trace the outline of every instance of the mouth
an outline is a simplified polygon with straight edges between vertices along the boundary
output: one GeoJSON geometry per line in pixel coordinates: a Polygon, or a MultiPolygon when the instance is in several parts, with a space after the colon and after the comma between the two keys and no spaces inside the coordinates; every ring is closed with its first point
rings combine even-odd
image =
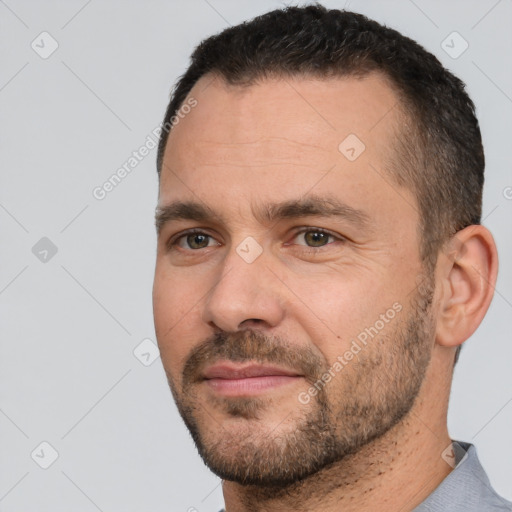
{"type": "Polygon", "coordinates": [[[209,366],[203,373],[203,382],[213,391],[224,396],[254,396],[289,384],[298,382],[304,376],[293,370],[269,365],[261,365],[252,363],[246,364],[237,364],[227,361],[209,366]]]}

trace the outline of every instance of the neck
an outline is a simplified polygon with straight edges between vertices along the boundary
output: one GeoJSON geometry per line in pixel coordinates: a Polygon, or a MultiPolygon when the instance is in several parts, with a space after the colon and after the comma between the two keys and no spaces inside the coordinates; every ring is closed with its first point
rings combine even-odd
{"type": "Polygon", "coordinates": [[[426,386],[417,398],[415,405],[406,417],[383,436],[371,442],[357,452],[305,479],[284,488],[272,488],[256,486],[243,486],[235,482],[223,481],[223,490],[227,512],[291,511],[326,512],[352,512],[363,510],[384,512],[411,511],[428,497],[450,472],[452,468],[440,456],[450,443],[446,422],[447,405],[449,390],[426,386]],[[428,394],[437,393],[437,404],[432,396],[425,396],[424,389],[429,389],[428,394]],[[436,404],[433,408],[426,404],[436,404]],[[444,405],[439,407],[439,401],[444,405]]]}

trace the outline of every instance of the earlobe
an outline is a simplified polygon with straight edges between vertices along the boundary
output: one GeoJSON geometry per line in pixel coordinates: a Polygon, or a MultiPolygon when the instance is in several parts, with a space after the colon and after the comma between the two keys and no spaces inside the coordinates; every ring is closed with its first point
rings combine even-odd
{"type": "Polygon", "coordinates": [[[440,256],[439,260],[441,279],[441,294],[438,312],[436,339],[438,344],[447,347],[455,347],[460,345],[472,335],[481,322],[487,311],[493,296],[497,277],[498,260],[495,242],[489,230],[481,225],[471,225],[456,233],[448,245],[448,250],[440,256]]]}

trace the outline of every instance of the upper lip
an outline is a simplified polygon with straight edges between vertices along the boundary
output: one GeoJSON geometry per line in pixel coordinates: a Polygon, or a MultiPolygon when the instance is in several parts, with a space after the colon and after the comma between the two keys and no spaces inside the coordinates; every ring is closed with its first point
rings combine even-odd
{"type": "Polygon", "coordinates": [[[237,364],[224,362],[212,365],[205,369],[203,373],[203,378],[206,379],[220,378],[225,379],[238,379],[254,377],[271,376],[300,376],[300,374],[296,371],[270,365],[264,365],[251,363],[247,364],[237,364]]]}

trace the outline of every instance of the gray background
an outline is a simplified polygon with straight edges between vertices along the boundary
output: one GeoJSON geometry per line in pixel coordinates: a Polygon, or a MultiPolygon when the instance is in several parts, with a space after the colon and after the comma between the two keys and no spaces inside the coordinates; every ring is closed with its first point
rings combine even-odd
{"type": "MultiPolygon", "coordinates": [[[[222,503],[220,481],[204,467],[174,407],[161,364],[150,341],[135,350],[144,339],[155,340],[150,302],[155,253],[155,235],[152,218],[157,195],[154,149],[103,201],[93,198],[92,190],[106,181],[142,144],[162,119],[171,86],[185,68],[191,50],[205,36],[284,4],[277,1],[193,0],[186,1],[30,1],[0,0],[1,67],[0,72],[0,133],[1,155],[0,219],[2,234],[0,274],[1,337],[0,372],[0,511],[217,511],[222,503]],[[45,59],[39,55],[52,49],[46,30],[58,44],[57,50],[45,59]]],[[[512,500],[512,388],[510,319],[512,315],[512,188],[510,144],[512,103],[511,34],[512,5],[510,1],[400,1],[331,1],[325,5],[362,12],[415,38],[465,81],[478,109],[488,159],[483,222],[494,232],[502,260],[496,296],[482,326],[464,348],[454,381],[449,421],[452,437],[476,443],[483,463],[497,491],[512,500]],[[440,45],[455,30],[470,44],[457,59],[448,55],[440,45]]],[[[446,41],[457,54],[464,43],[453,36],[446,41]]]]}

